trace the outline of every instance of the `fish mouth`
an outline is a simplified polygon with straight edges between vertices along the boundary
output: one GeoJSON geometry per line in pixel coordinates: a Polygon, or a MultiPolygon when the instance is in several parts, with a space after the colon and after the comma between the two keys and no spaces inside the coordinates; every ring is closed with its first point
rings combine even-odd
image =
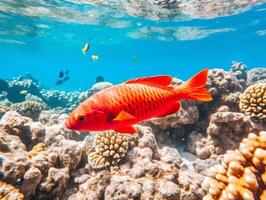
{"type": "Polygon", "coordinates": [[[65,127],[68,129],[73,129],[73,127],[71,125],[70,121],[67,119],[65,122],[65,127]]]}

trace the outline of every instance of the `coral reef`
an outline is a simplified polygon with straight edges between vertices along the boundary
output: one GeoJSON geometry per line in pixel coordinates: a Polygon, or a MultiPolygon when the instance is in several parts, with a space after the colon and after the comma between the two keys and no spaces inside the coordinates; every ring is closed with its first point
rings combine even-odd
{"type": "Polygon", "coordinates": [[[249,116],[264,119],[266,118],[266,83],[257,83],[257,84],[250,86],[246,89],[242,95],[240,102],[240,108],[243,112],[249,116]]]}
{"type": "Polygon", "coordinates": [[[41,111],[45,109],[45,105],[42,104],[42,103],[35,101],[24,101],[24,102],[12,104],[11,106],[11,110],[17,111],[19,113],[24,116],[26,116],[32,118],[32,119],[37,120],[41,112],[41,111]]]}
{"type": "Polygon", "coordinates": [[[28,91],[26,92],[37,96],[41,96],[40,91],[40,87],[38,83],[32,79],[30,78],[26,78],[22,76],[19,77],[15,78],[12,80],[8,82],[9,86],[8,93],[8,99],[12,102],[17,103],[15,102],[20,102],[25,100],[25,94],[21,93],[21,91],[28,91]]]}
{"type": "Polygon", "coordinates": [[[209,125],[207,129],[207,137],[200,138],[195,144],[195,152],[198,157],[202,159],[210,158],[210,156],[215,157],[218,155],[223,154],[228,150],[235,149],[239,144],[241,140],[245,137],[247,133],[255,131],[264,130],[266,129],[266,124],[261,121],[253,121],[247,116],[241,113],[235,112],[231,112],[228,111],[224,112],[216,112],[211,116],[209,125]]]}
{"type": "Polygon", "coordinates": [[[56,90],[42,90],[41,93],[43,97],[43,101],[51,108],[55,108],[60,107],[62,110],[63,108],[62,112],[69,112],[75,108],[77,106],[79,94],[78,92],[68,92],[56,90]]]}
{"type": "Polygon", "coordinates": [[[266,132],[262,131],[258,135],[250,133],[247,138],[243,139],[240,145],[238,150],[232,151],[228,151],[223,160],[222,164],[212,169],[212,173],[210,178],[206,178],[203,183],[204,188],[210,193],[204,197],[205,200],[212,199],[265,199],[266,189],[265,166],[266,168],[266,132]]]}
{"type": "MultiPolygon", "coordinates": [[[[239,62],[232,62],[231,72],[220,69],[209,70],[207,86],[213,97],[213,101],[206,103],[194,101],[182,101],[182,109],[178,112],[171,115],[146,121],[136,126],[138,134],[133,135],[121,134],[114,131],[96,132],[79,132],[66,129],[64,124],[69,112],[80,102],[84,101],[87,97],[111,85],[100,82],[84,93],[42,89],[36,80],[29,76],[0,82],[1,95],[0,106],[0,174],[0,198],[29,199],[124,199],[165,199],[186,200],[202,199],[207,194],[202,185],[204,178],[210,176],[211,185],[204,183],[205,188],[210,192],[204,199],[214,199],[220,196],[227,200],[228,191],[234,194],[236,199],[240,199],[240,195],[253,196],[256,200],[261,195],[265,195],[264,169],[265,161],[265,132],[261,132],[258,136],[251,134],[247,137],[248,133],[266,130],[265,119],[258,113],[265,108],[263,103],[265,94],[264,81],[265,73],[262,69],[246,71],[246,66],[239,62]],[[222,167],[216,168],[215,174],[210,174],[210,168],[222,162],[222,167]],[[10,96],[18,93],[24,90],[14,102],[10,101],[10,96]]],[[[183,81],[179,79],[174,79],[172,85],[179,85],[183,81]]]]}

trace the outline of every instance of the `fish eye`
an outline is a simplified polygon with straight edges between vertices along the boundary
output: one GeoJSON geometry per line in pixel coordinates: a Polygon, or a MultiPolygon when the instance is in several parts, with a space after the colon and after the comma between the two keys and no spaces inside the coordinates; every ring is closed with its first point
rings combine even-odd
{"type": "Polygon", "coordinates": [[[82,115],[78,117],[78,119],[80,122],[84,122],[85,120],[85,116],[82,115]]]}

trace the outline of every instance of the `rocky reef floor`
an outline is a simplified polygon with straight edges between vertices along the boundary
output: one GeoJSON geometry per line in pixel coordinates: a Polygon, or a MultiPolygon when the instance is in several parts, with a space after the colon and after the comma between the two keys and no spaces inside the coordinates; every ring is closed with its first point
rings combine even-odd
{"type": "MultiPolygon", "coordinates": [[[[149,199],[189,200],[212,199],[266,199],[266,68],[254,68],[249,71],[243,63],[233,62],[231,70],[213,69],[209,71],[207,87],[213,96],[213,101],[208,103],[192,101],[182,101],[182,109],[177,113],[161,118],[152,119],[137,125],[138,134],[134,135],[123,134],[112,131],[94,133],[72,131],[65,128],[64,122],[69,112],[85,99],[100,90],[110,86],[109,82],[94,85],[90,90],[83,92],[68,92],[43,89],[34,78],[29,75],[16,78],[8,81],[0,80],[0,199],[14,200],[21,199],[80,199],[93,200],[104,199],[108,200],[149,199]]],[[[174,78],[173,85],[181,84],[182,80],[174,78]]]]}

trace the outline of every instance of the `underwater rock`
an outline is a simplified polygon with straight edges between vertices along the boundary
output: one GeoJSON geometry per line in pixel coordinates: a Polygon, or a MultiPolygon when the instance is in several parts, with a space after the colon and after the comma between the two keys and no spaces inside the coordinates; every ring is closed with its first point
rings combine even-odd
{"type": "Polygon", "coordinates": [[[23,139],[27,140],[29,135],[29,129],[30,129],[28,125],[26,125],[27,123],[32,122],[32,120],[31,118],[22,116],[18,113],[14,111],[9,111],[5,113],[5,115],[1,118],[0,123],[5,130],[9,133],[7,134],[15,135],[19,136],[21,139],[22,141],[23,139]],[[22,137],[25,136],[25,138],[22,137]]]}
{"type": "Polygon", "coordinates": [[[207,160],[200,160],[196,158],[192,158],[194,157],[187,153],[183,155],[183,162],[180,169],[178,178],[178,182],[180,189],[180,200],[195,200],[202,199],[205,194],[205,192],[203,188],[202,187],[202,183],[209,171],[209,168],[213,166],[218,163],[216,161],[211,159],[207,160]]]}
{"type": "Polygon", "coordinates": [[[45,127],[39,122],[32,122],[30,125],[31,139],[35,144],[44,142],[45,136],[45,127]]]}
{"type": "Polygon", "coordinates": [[[14,111],[8,111],[2,118],[0,121],[0,125],[6,132],[7,133],[11,135],[15,135],[19,137],[23,144],[24,143],[27,147],[27,149],[30,149],[35,145],[40,142],[43,142],[45,137],[45,129],[43,125],[39,122],[33,122],[31,118],[23,116],[22,116],[18,113],[14,111]]]}
{"type": "Polygon", "coordinates": [[[83,139],[88,134],[86,133],[82,133],[75,131],[70,130],[65,128],[64,124],[62,123],[60,124],[55,124],[50,126],[46,126],[45,129],[46,134],[45,137],[45,144],[48,146],[56,145],[56,144],[60,143],[61,140],[68,139],[79,141],[83,139]]]}
{"type": "Polygon", "coordinates": [[[107,199],[115,199],[119,200],[136,199],[140,198],[141,194],[141,184],[140,184],[134,179],[128,176],[112,176],[110,183],[106,188],[104,198],[107,199]]]}
{"type": "Polygon", "coordinates": [[[266,119],[266,83],[258,83],[248,87],[244,92],[241,97],[240,104],[239,104],[241,111],[251,117],[255,117],[261,119],[266,119]]]}
{"type": "Polygon", "coordinates": [[[109,82],[97,82],[99,83],[95,83],[92,87],[92,89],[94,92],[95,93],[107,88],[113,86],[113,84],[109,82]]]}
{"type": "Polygon", "coordinates": [[[254,68],[250,70],[247,73],[247,86],[254,85],[252,84],[259,83],[266,83],[266,69],[264,68],[254,68]]]}
{"type": "Polygon", "coordinates": [[[71,140],[62,139],[58,144],[58,147],[57,145],[53,145],[50,149],[49,147],[49,153],[53,153],[58,158],[57,161],[55,161],[58,167],[62,168],[66,168],[70,171],[72,171],[76,169],[76,168],[79,164],[84,150],[82,145],[78,142],[71,140]]]}
{"type": "Polygon", "coordinates": [[[254,134],[249,134],[240,144],[239,148],[233,151],[228,151],[222,161],[222,164],[212,168],[210,176],[205,179],[203,183],[203,187],[209,192],[204,198],[204,200],[208,200],[220,198],[225,199],[266,199],[266,181],[265,177],[266,155],[266,131],[261,131],[258,135],[254,134]]]}
{"type": "Polygon", "coordinates": [[[246,133],[251,132],[257,131],[265,129],[266,124],[262,122],[258,121],[254,121],[245,115],[241,113],[233,112],[217,112],[212,115],[210,121],[209,125],[207,129],[207,134],[208,134],[207,138],[202,138],[201,143],[197,143],[196,152],[198,148],[205,148],[210,149],[204,151],[210,151],[212,156],[217,155],[224,154],[228,150],[237,148],[240,142],[246,135],[246,133]]]}
{"type": "Polygon", "coordinates": [[[140,136],[136,139],[138,139],[138,146],[141,148],[149,147],[152,151],[152,157],[157,160],[160,159],[159,147],[158,146],[154,133],[153,133],[151,128],[144,126],[139,126],[138,129],[138,136],[140,136]]]}
{"type": "Polygon", "coordinates": [[[9,152],[14,152],[16,150],[21,151],[25,151],[26,149],[26,148],[25,144],[23,144],[19,137],[20,136],[14,135],[10,135],[7,131],[3,126],[4,125],[0,125],[0,152],[4,153],[9,152]]]}
{"type": "Polygon", "coordinates": [[[95,83],[92,87],[92,88],[84,92],[80,93],[79,98],[78,96],[78,101],[81,103],[91,96],[92,95],[96,93],[113,85],[112,83],[106,82],[97,82],[99,83],[95,83]]]}
{"type": "Polygon", "coordinates": [[[206,86],[208,88],[214,98],[215,97],[220,96],[227,93],[230,93],[243,90],[243,88],[236,77],[232,75],[232,74],[221,69],[211,69],[213,70],[209,70],[208,79],[206,86]]]}
{"type": "Polygon", "coordinates": [[[41,199],[45,198],[46,199],[51,199],[56,197],[60,197],[62,194],[67,185],[67,183],[69,179],[69,172],[67,168],[62,168],[60,169],[54,168],[53,167],[48,170],[48,175],[45,179],[45,181],[40,184],[37,190],[37,194],[41,199]]]}
{"type": "Polygon", "coordinates": [[[13,184],[17,184],[17,180],[22,180],[25,173],[30,166],[30,163],[27,156],[26,151],[22,151],[22,152],[15,151],[15,152],[4,154],[5,161],[4,162],[2,168],[3,173],[4,171],[4,176],[3,180],[13,184]]]}
{"type": "Polygon", "coordinates": [[[40,183],[42,178],[42,174],[40,170],[37,168],[33,166],[31,166],[25,173],[23,177],[23,182],[21,186],[19,186],[20,191],[26,196],[34,195],[37,187],[40,183]]]}

